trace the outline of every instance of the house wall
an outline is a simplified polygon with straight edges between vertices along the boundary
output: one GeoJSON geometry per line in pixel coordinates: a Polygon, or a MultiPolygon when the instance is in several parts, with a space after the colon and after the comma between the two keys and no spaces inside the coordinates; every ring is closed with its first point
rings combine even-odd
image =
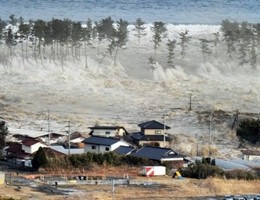
{"type": "Polygon", "coordinates": [[[169,147],[169,142],[167,141],[163,142],[165,141],[139,141],[139,145],[143,146],[149,144],[150,143],[154,143],[154,142],[158,143],[160,147],[169,147]]]}
{"type": "Polygon", "coordinates": [[[120,146],[129,146],[128,144],[122,141],[120,141],[110,146],[106,145],[89,144],[85,144],[84,151],[84,153],[90,152],[97,153],[102,153],[109,152],[114,150],[120,146]],[[94,149],[91,147],[95,146],[95,149],[94,149]]]}
{"type": "Polygon", "coordinates": [[[147,135],[157,135],[165,133],[164,132],[164,130],[158,129],[144,129],[144,134],[147,135]]]}
{"type": "Polygon", "coordinates": [[[47,146],[43,144],[38,142],[39,143],[33,144],[35,145],[28,146],[22,145],[22,151],[23,149],[25,153],[29,153],[30,154],[35,152],[38,151],[39,148],[41,147],[45,147],[47,146]]]}
{"type": "Polygon", "coordinates": [[[244,155],[244,160],[248,160],[249,161],[253,160],[260,159],[260,156],[258,155],[244,155]]]}
{"type": "Polygon", "coordinates": [[[116,130],[102,129],[95,129],[93,132],[93,136],[100,136],[111,137],[115,137],[117,133],[117,132],[116,130]]]}

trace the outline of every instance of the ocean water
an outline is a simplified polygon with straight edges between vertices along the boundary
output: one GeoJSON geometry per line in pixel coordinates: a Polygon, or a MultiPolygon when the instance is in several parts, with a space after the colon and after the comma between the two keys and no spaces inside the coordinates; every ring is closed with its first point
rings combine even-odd
{"type": "Polygon", "coordinates": [[[18,18],[21,16],[26,20],[33,19],[40,19],[49,20],[53,18],[68,18],[77,21],[86,21],[89,17],[93,20],[98,20],[110,16],[116,20],[120,18],[127,20],[132,23],[140,16],[146,23],[151,23],[155,21],[162,21],[166,23],[183,24],[220,24],[222,20],[227,19],[239,21],[246,21],[254,23],[260,22],[260,0],[0,0],[0,17],[6,21],[12,13],[18,18]]]}

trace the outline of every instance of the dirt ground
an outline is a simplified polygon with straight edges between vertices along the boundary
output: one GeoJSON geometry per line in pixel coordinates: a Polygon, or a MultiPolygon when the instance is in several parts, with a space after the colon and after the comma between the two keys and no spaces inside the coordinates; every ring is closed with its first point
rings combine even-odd
{"type": "MultiPolygon", "coordinates": [[[[22,187],[6,185],[0,186],[0,197],[12,197],[16,199],[25,200],[79,200],[83,199],[90,200],[116,200],[147,199],[160,199],[164,200],[175,199],[190,199],[196,197],[200,198],[207,196],[221,196],[229,194],[241,195],[248,194],[255,194],[260,193],[260,181],[227,180],[211,178],[204,180],[189,179],[185,178],[180,180],[169,177],[149,178],[143,177],[139,177],[138,180],[151,181],[159,183],[153,186],[149,185],[134,186],[118,185],[115,186],[114,195],[112,192],[112,185],[71,185],[65,187],[75,190],[72,193],[63,195],[55,193],[55,187],[43,186],[34,187],[20,186],[22,187]]],[[[56,188],[57,189],[66,189],[64,188],[56,188]]]]}

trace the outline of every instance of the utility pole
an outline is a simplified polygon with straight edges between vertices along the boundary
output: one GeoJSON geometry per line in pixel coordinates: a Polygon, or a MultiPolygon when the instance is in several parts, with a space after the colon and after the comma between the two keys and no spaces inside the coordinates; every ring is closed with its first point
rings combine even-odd
{"type": "Polygon", "coordinates": [[[48,133],[48,146],[50,146],[50,138],[51,140],[50,135],[50,112],[48,109],[47,113],[48,112],[47,118],[48,122],[48,131],[47,129],[48,133]]]}
{"type": "Polygon", "coordinates": [[[68,155],[70,155],[70,135],[71,127],[70,120],[69,119],[68,124],[67,128],[68,126],[68,132],[67,130],[68,136],[68,155]]]}
{"type": "Polygon", "coordinates": [[[196,154],[198,158],[199,147],[198,140],[198,134],[196,134],[196,154]]]}
{"type": "Polygon", "coordinates": [[[211,127],[212,117],[212,113],[210,109],[209,118],[209,145],[210,143],[211,145],[212,139],[211,136],[212,138],[211,133],[211,127]]]}
{"type": "Polygon", "coordinates": [[[166,116],[168,116],[164,114],[162,118],[164,119],[164,128],[163,135],[164,147],[166,147],[165,142],[166,144],[166,135],[165,137],[166,133],[166,116]]]}
{"type": "Polygon", "coordinates": [[[190,92],[190,96],[189,109],[187,110],[191,111],[192,109],[192,94],[190,92]]]}
{"type": "Polygon", "coordinates": [[[213,115],[212,117],[212,112],[210,109],[209,118],[209,156],[211,154],[210,150],[210,146],[212,142],[212,135],[211,130],[212,132],[211,128],[212,130],[212,123],[211,125],[212,119],[213,115]]]}

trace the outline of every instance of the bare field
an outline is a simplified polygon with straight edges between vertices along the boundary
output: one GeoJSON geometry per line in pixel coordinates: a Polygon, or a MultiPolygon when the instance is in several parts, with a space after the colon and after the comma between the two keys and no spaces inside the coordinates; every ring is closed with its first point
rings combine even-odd
{"type": "Polygon", "coordinates": [[[23,200],[31,199],[36,200],[48,200],[83,199],[108,200],[112,199],[117,200],[146,199],[184,199],[197,198],[209,196],[221,196],[229,194],[243,195],[246,194],[256,194],[260,192],[260,181],[229,180],[211,178],[204,180],[187,179],[187,178],[179,180],[168,177],[149,178],[143,177],[138,177],[138,180],[150,181],[160,183],[157,185],[137,185],[139,186],[132,185],[128,186],[124,185],[116,185],[113,198],[112,187],[111,185],[72,185],[64,187],[71,189],[75,189],[75,191],[69,194],[63,195],[58,195],[52,194],[52,190],[44,190],[38,187],[33,188],[29,187],[21,187],[5,185],[6,186],[0,186],[0,197],[11,197],[23,200]]]}

